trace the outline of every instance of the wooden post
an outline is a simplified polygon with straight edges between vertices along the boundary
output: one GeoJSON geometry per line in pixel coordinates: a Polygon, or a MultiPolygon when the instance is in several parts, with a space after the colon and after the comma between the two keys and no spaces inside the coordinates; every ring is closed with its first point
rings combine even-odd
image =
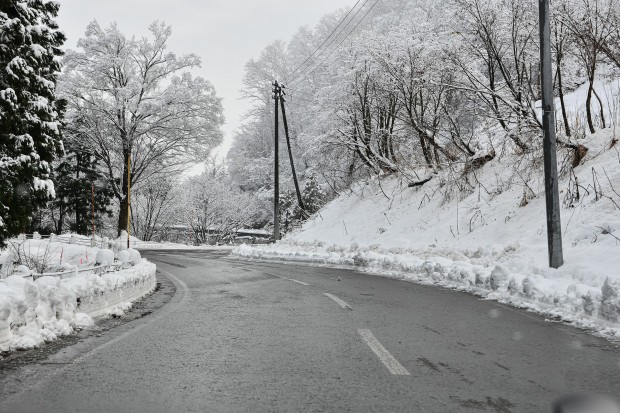
{"type": "Polygon", "coordinates": [[[560,208],[558,188],[557,160],[555,126],[555,107],[553,93],[550,36],[549,0],[539,0],[540,48],[542,96],[543,124],[544,141],[543,139],[544,158],[546,206],[549,267],[558,268],[563,265],[563,257],[561,231],[560,208]]]}
{"type": "MultiPolygon", "coordinates": [[[[281,92],[280,101],[285,134],[292,174],[297,196],[298,204],[302,212],[302,215],[306,216],[305,207],[304,207],[300,189],[295,169],[290,139],[288,126],[285,109],[285,97],[284,99],[285,92],[281,92]]],[[[283,85],[282,88],[286,88],[283,85]]]]}
{"type": "Polygon", "coordinates": [[[279,101],[281,89],[277,81],[273,82],[274,90],[273,88],[275,104],[275,132],[274,155],[274,236],[274,241],[278,241],[280,238],[280,228],[279,221],[280,217],[279,198],[279,123],[279,116],[278,112],[279,106],[279,101]]]}

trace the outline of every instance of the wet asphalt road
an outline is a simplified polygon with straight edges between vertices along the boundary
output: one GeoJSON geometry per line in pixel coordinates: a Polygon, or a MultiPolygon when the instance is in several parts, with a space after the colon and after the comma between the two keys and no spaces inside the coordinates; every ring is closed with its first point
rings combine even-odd
{"type": "Polygon", "coordinates": [[[562,324],[548,322],[538,316],[458,292],[383,278],[353,271],[284,264],[236,261],[211,252],[161,252],[144,252],[176,286],[176,293],[169,303],[149,315],[84,340],[24,369],[10,373],[11,390],[0,389],[0,412],[203,412],[272,411],[549,412],[552,400],[571,391],[620,395],[620,351],[617,346],[562,324]]]}

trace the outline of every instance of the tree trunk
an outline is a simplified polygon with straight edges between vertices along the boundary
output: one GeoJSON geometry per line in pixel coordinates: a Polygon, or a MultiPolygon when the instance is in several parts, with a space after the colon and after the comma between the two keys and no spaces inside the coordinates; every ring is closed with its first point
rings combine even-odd
{"type": "Polygon", "coordinates": [[[591,107],[591,103],[593,91],[593,85],[594,79],[592,78],[590,79],[589,80],[589,86],[587,94],[586,103],[586,110],[587,120],[590,132],[590,133],[594,134],[595,132],[595,128],[593,123],[591,107]]]}
{"type": "Polygon", "coordinates": [[[124,164],[123,168],[122,185],[122,191],[120,200],[120,206],[118,224],[117,234],[119,237],[122,231],[127,229],[128,221],[128,192],[129,188],[128,175],[128,164],[131,151],[127,150],[123,151],[124,164]]]}
{"type": "Polygon", "coordinates": [[[570,124],[569,126],[568,119],[565,104],[562,79],[561,71],[559,65],[559,61],[558,63],[557,70],[558,90],[562,113],[565,130],[566,137],[570,137],[571,135],[570,124]]]}
{"type": "Polygon", "coordinates": [[[600,115],[601,119],[601,126],[604,130],[606,127],[606,123],[604,113],[604,107],[601,99],[594,88],[593,87],[592,91],[597,100],[599,104],[600,115]]]}
{"type": "MultiPolygon", "coordinates": [[[[80,200],[76,193],[74,198],[75,218],[75,230],[78,234],[83,235],[79,233],[81,228],[80,203],[80,200]]],[[[76,152],[76,182],[79,187],[80,185],[80,161],[81,157],[79,153],[76,152]]]]}
{"type": "Polygon", "coordinates": [[[64,223],[64,216],[65,214],[64,207],[61,202],[61,204],[59,208],[59,216],[56,229],[56,234],[58,234],[58,235],[62,234],[62,230],[64,223]]]}

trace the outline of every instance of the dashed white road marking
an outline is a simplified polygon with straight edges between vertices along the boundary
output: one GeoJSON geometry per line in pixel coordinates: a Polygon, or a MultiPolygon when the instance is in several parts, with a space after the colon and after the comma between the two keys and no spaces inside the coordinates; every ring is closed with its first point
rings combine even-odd
{"type": "Polygon", "coordinates": [[[411,375],[389,352],[374,336],[370,330],[364,329],[358,329],[358,332],[362,338],[380,360],[393,375],[411,375]]]}
{"type": "Polygon", "coordinates": [[[324,295],[330,298],[340,305],[343,309],[347,309],[352,310],[352,307],[344,301],[332,294],[328,293],[324,293],[324,295]]]}
{"type": "Polygon", "coordinates": [[[310,286],[310,284],[297,280],[293,279],[287,278],[287,280],[300,284],[306,286],[310,286]]]}

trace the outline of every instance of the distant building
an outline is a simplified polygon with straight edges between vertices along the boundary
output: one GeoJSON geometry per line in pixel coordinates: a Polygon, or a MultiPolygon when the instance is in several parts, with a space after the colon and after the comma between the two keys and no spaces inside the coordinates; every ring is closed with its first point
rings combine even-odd
{"type": "MultiPolygon", "coordinates": [[[[154,232],[154,240],[161,242],[171,242],[189,244],[196,244],[196,236],[188,224],[174,224],[172,225],[159,225],[154,232]]],[[[236,231],[231,241],[238,245],[243,244],[266,243],[270,240],[272,233],[268,231],[257,229],[247,229],[243,228],[236,231]]],[[[217,228],[211,227],[204,230],[202,238],[207,240],[207,243],[213,245],[219,242],[222,243],[223,236],[222,231],[217,228]]]]}

